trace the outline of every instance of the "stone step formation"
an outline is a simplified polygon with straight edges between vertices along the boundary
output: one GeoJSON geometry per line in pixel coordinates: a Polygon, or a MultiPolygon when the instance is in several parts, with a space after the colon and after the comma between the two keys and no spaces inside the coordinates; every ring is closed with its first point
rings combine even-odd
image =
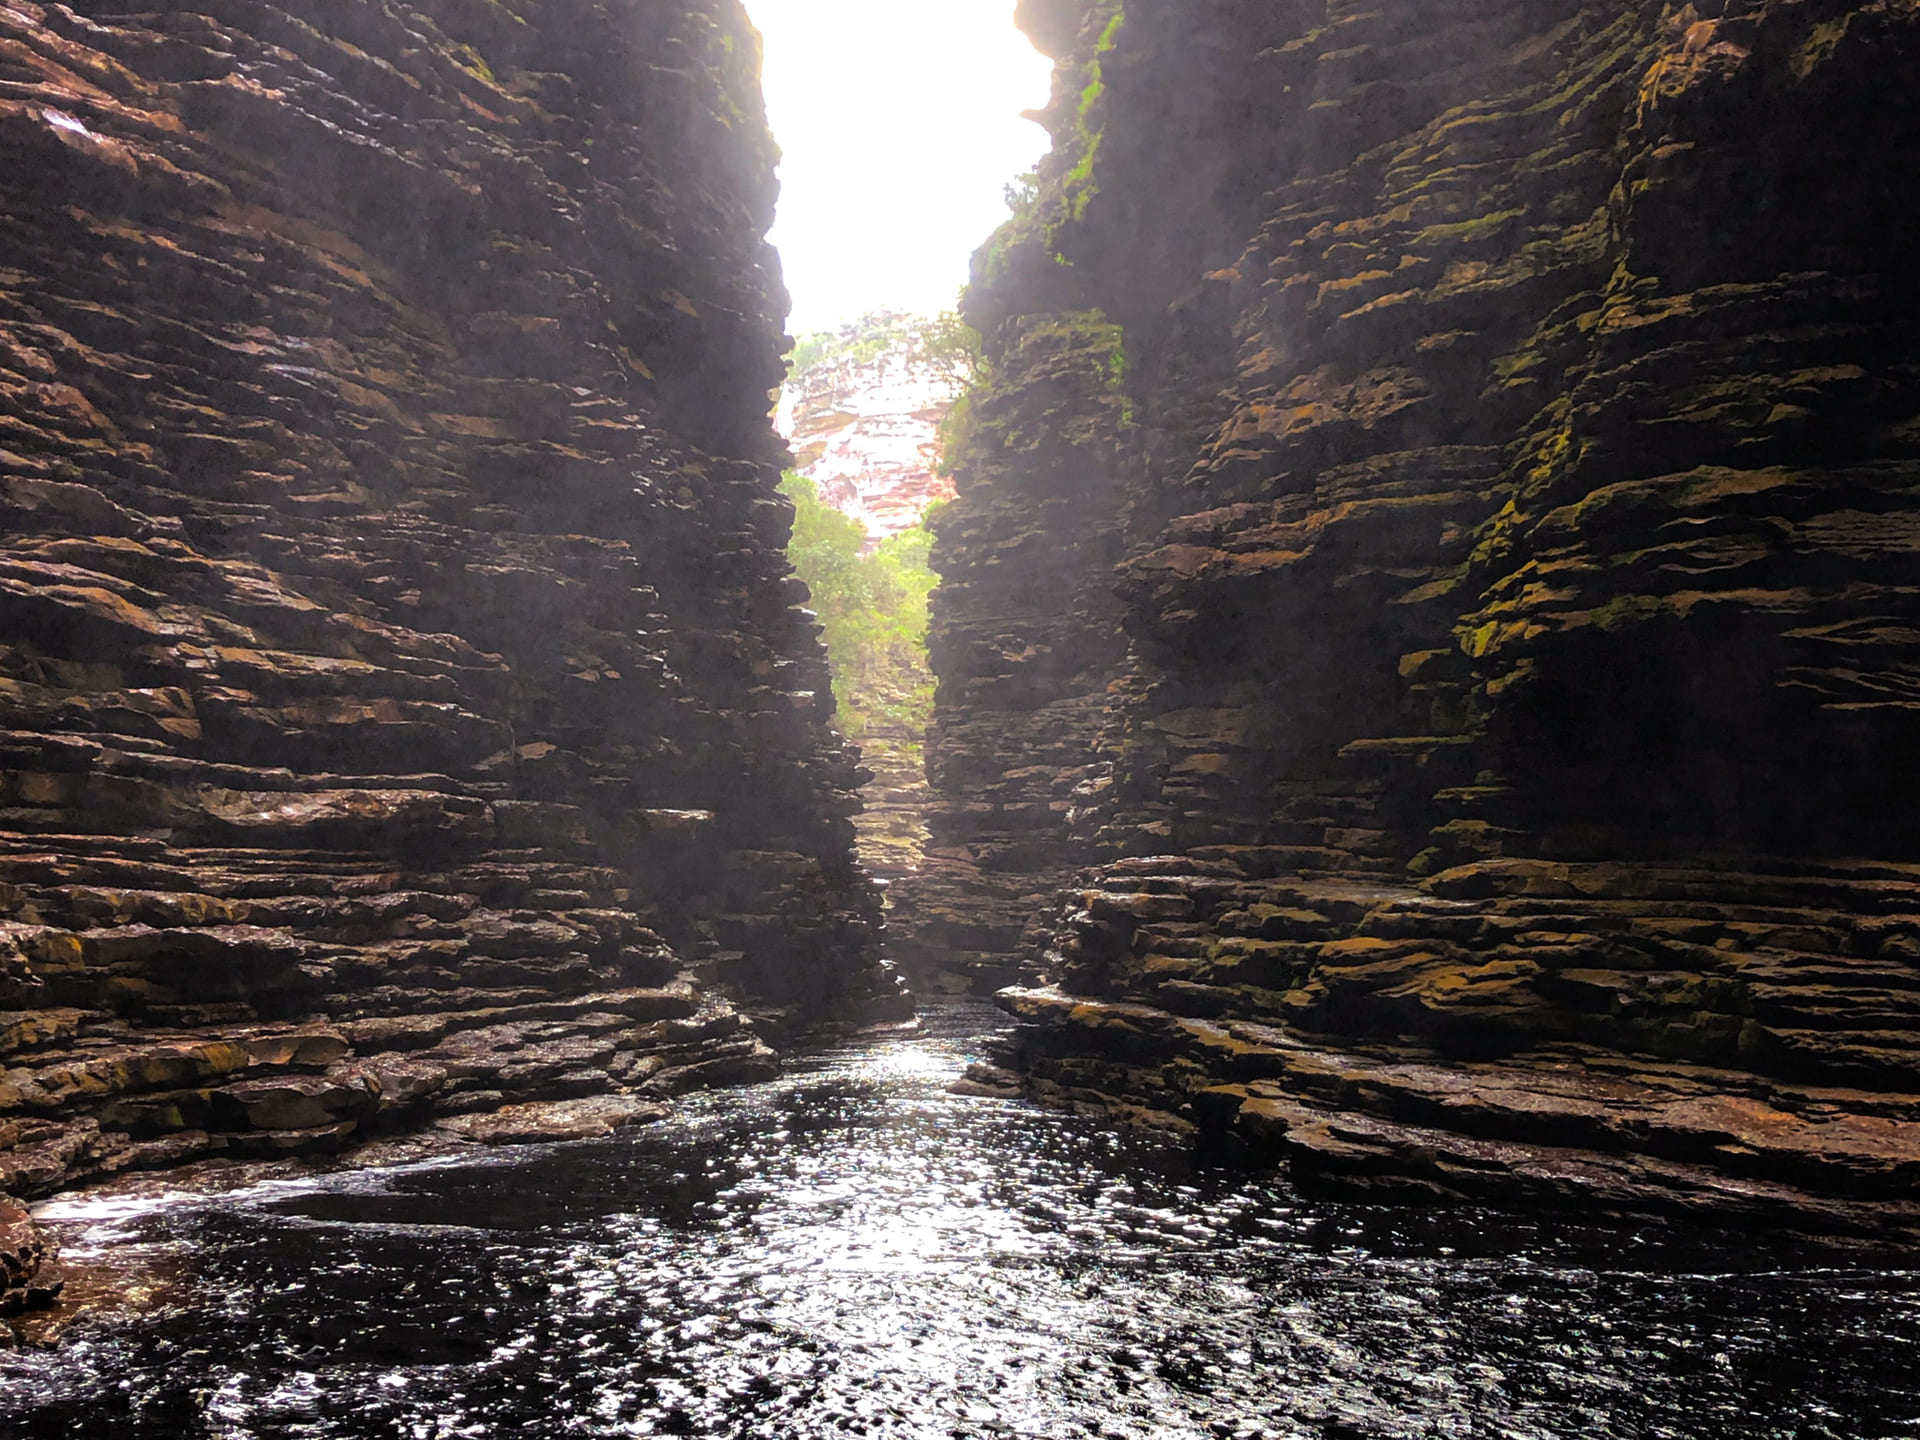
{"type": "MultiPolygon", "coordinates": [[[[564,0],[533,6],[446,0],[62,6],[22,2],[0,15],[0,678],[0,1189],[25,1198],[129,1167],[336,1149],[383,1131],[437,1123],[468,1139],[588,1132],[647,1118],[679,1090],[766,1075],[780,1038],[806,1026],[902,1017],[907,1002],[878,953],[879,900],[852,857],[856,758],[832,731],[826,661],[783,552],[789,525],[768,398],[780,381],[784,295],[766,235],[776,188],[758,87],[758,40],[735,0],[564,0]]],[[[0,1210],[0,1310],[47,1292],[27,1220],[0,1210]]]]}
{"type": "Polygon", "coordinates": [[[978,255],[964,310],[987,350],[935,552],[932,842],[916,922],[980,989],[1000,985],[1024,1028],[974,1085],[1108,1109],[1291,1165],[1303,1180],[1381,1195],[1585,1202],[1909,1240],[1920,1227],[1920,832],[1916,832],[1915,494],[1920,494],[1920,267],[1914,198],[1892,179],[1920,149],[1920,10],[1909,1],[1663,5],[1504,0],[1487,5],[1024,0],[1020,22],[1058,64],[1036,194],[978,255]]]}

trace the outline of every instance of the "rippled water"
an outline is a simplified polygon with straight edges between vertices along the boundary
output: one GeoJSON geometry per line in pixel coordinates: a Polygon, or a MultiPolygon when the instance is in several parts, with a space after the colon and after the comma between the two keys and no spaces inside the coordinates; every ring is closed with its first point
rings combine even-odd
{"type": "Polygon", "coordinates": [[[613,1139],[128,1205],[81,1200],[55,1207],[72,1246],[143,1246],[185,1272],[159,1311],[81,1323],[60,1352],[0,1355],[0,1436],[279,1437],[857,1436],[934,1437],[1874,1437],[1920,1435],[1920,1275],[1791,1267],[1737,1237],[1666,1230],[1624,1234],[1465,1212],[1394,1213],[1303,1199],[1273,1179],[1191,1169],[1178,1150],[1083,1119],[946,1093],[991,1013],[959,1008],[936,1015],[927,1035],[816,1056],[775,1084],[699,1097],[675,1122],[613,1139]]]}

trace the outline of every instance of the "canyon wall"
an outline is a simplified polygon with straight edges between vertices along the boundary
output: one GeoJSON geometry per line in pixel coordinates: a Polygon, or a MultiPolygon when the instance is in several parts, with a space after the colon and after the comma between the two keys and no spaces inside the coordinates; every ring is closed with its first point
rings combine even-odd
{"type": "Polygon", "coordinates": [[[1682,7],[1539,0],[1373,6],[1301,0],[1025,0],[1021,23],[1059,63],[1036,193],[979,254],[965,308],[988,352],[936,552],[933,854],[941,872],[929,920],[979,975],[1025,971],[1003,1001],[1025,1021],[1007,1063],[1030,1094],[1116,1111],[1290,1164],[1303,1181],[1417,1199],[1497,1197],[1734,1214],[1795,1227],[1911,1236],[1920,1226],[1920,724],[1920,230],[1908,176],[1920,147],[1920,8],[1910,0],[1735,0],[1682,7]]]}
{"type": "Polygon", "coordinates": [[[320,0],[18,4],[0,10],[0,1004],[0,1190],[27,1197],[121,1168],[335,1148],[377,1131],[432,1122],[473,1138],[590,1133],[650,1115],[659,1096],[770,1072],[769,1040],[804,1025],[902,1015],[905,1001],[877,954],[878,899],[852,860],[855,758],[833,732],[826,660],[783,553],[793,509],[776,491],[784,449],[768,420],[787,302],[765,234],[776,197],[753,32],[737,0],[320,0]]]}

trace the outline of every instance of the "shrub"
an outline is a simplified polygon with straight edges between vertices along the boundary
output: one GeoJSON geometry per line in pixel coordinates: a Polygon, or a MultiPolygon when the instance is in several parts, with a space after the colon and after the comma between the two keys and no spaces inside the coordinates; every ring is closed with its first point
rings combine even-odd
{"type": "Polygon", "coordinates": [[[842,732],[856,738],[880,722],[907,730],[917,744],[930,720],[934,686],[927,662],[928,596],[937,580],[929,564],[931,537],[924,523],[880,542],[870,553],[861,554],[868,538],[863,525],[821,501],[810,480],[790,471],[780,485],[797,510],[788,554],[798,575],[808,584],[829,657],[842,732]]]}

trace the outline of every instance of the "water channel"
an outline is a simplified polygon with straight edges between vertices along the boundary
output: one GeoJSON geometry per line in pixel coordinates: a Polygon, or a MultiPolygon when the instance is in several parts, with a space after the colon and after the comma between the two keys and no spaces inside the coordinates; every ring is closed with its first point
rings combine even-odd
{"type": "Polygon", "coordinates": [[[172,1279],[153,1307],[77,1321],[58,1350],[0,1354],[0,1434],[125,1440],[637,1436],[806,1437],[1109,1437],[1142,1440],[1230,1437],[1762,1437],[1876,1440],[1920,1434],[1920,1274],[1785,1260],[1744,1236],[1652,1226],[1627,1232],[1468,1211],[1390,1211],[1303,1198],[1275,1177],[1194,1167],[1176,1145],[1022,1104],[951,1095],[946,1088],[1000,1020],[983,1006],[935,1010],[922,1033],[803,1057],[777,1083],[692,1097],[670,1122],[604,1141],[500,1151],[257,1185],[234,1193],[70,1198],[47,1207],[74,1258],[138,1255],[172,1279]]]}

